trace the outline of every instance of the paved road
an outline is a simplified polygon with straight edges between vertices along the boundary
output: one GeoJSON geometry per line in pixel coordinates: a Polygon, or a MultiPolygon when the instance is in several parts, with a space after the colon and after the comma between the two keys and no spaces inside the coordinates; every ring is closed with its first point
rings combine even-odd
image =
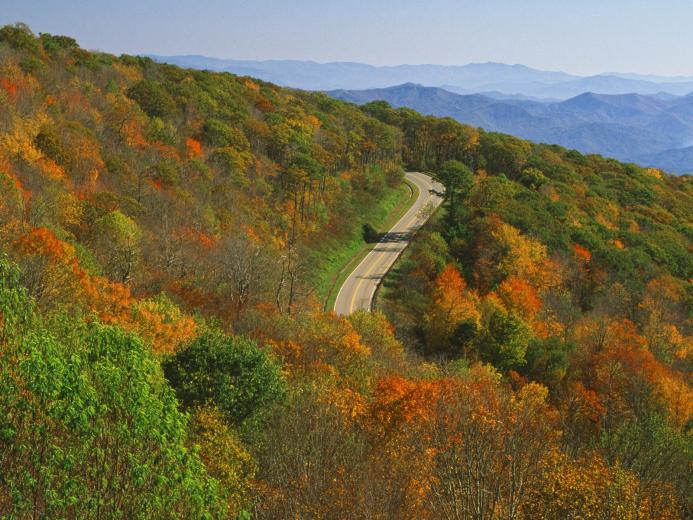
{"type": "Polygon", "coordinates": [[[368,254],[347,278],[338,293],[335,303],[334,309],[337,314],[348,315],[357,310],[363,310],[370,311],[373,303],[373,299],[377,286],[409,242],[414,232],[424,224],[430,213],[422,209],[439,206],[443,199],[431,191],[443,192],[442,185],[427,175],[416,172],[408,172],[406,176],[408,180],[414,183],[419,189],[419,196],[412,206],[405,214],[368,254]]]}

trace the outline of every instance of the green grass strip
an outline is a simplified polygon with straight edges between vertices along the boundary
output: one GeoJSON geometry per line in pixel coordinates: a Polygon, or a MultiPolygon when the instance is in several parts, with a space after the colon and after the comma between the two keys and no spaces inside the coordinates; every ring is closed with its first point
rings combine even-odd
{"type": "MultiPolygon", "coordinates": [[[[321,252],[318,264],[322,267],[317,274],[315,290],[326,311],[333,308],[338,290],[353,270],[376,244],[369,244],[364,241],[361,232],[361,225],[357,231],[351,240],[343,242],[336,248],[330,248],[329,252],[321,252]]],[[[406,179],[399,187],[395,189],[374,206],[363,216],[362,223],[369,223],[380,233],[386,233],[403,216],[420,194],[418,188],[406,179]]]]}

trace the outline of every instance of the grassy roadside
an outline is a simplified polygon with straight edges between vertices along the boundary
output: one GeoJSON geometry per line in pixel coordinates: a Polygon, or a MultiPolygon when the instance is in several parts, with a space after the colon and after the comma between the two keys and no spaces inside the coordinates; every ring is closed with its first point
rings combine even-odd
{"type": "MultiPolygon", "coordinates": [[[[325,309],[332,309],[339,288],[351,272],[376,244],[366,244],[361,234],[360,225],[351,240],[340,243],[339,247],[329,249],[320,260],[321,268],[317,276],[315,288],[317,294],[325,309]]],[[[418,196],[420,190],[412,183],[406,180],[400,186],[385,197],[376,205],[369,209],[368,213],[363,216],[362,223],[368,222],[380,233],[387,232],[401,218],[418,196]]]]}
{"type": "MultiPolygon", "coordinates": [[[[373,299],[373,310],[383,310],[379,303],[387,300],[389,294],[398,284],[401,278],[402,274],[399,269],[399,265],[410,255],[410,250],[408,246],[392,266],[376,289],[373,299]]],[[[433,213],[424,225],[422,229],[428,226],[434,227],[439,220],[444,217],[445,213],[444,206],[441,204],[433,213]]]]}

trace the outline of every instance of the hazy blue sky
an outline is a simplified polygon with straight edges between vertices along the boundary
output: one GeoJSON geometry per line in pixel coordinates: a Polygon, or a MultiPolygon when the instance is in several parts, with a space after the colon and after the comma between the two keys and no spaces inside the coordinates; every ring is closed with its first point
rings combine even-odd
{"type": "Polygon", "coordinates": [[[191,54],[243,59],[289,58],[322,61],[357,61],[376,64],[426,63],[457,64],[484,61],[497,61],[584,74],[608,71],[693,75],[693,0],[679,0],[293,0],[0,0],[0,23],[24,21],[36,31],[73,35],[84,47],[118,53],[191,54]]]}

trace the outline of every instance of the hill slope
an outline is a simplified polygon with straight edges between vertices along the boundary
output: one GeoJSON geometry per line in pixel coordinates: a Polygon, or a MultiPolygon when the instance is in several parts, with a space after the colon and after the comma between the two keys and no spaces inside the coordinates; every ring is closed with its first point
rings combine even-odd
{"type": "Polygon", "coordinates": [[[692,510],[690,484],[691,365],[692,192],[691,179],[496,133],[377,102],[357,106],[319,94],[281,88],[256,79],[162,65],[145,58],[87,52],[68,37],[34,33],[19,24],[0,28],[0,512],[13,518],[441,518],[453,511],[489,518],[688,518],[692,510]],[[446,206],[413,241],[389,300],[394,325],[381,313],[356,313],[346,319],[323,311],[312,290],[333,253],[372,230],[369,214],[399,193],[403,167],[436,174],[446,185],[446,206]]]}

